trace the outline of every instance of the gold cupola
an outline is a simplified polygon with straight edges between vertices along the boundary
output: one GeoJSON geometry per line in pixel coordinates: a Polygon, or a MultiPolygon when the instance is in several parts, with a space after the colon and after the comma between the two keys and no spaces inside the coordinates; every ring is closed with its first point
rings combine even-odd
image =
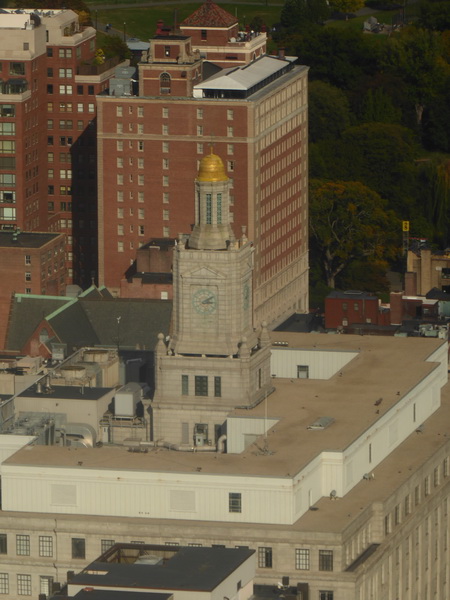
{"type": "Polygon", "coordinates": [[[228,181],[228,177],[225,171],[225,167],[223,161],[218,155],[214,154],[211,148],[211,153],[205,156],[201,159],[197,177],[197,181],[206,182],[228,181]]]}

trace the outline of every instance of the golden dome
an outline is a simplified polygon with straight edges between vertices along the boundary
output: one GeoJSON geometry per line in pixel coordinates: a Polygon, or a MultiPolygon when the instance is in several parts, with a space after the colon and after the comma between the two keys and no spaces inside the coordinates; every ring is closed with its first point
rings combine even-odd
{"type": "Polygon", "coordinates": [[[225,170],[224,164],[222,160],[219,156],[212,153],[212,150],[211,153],[201,159],[197,177],[197,181],[208,182],[224,181],[228,180],[225,170]]]}

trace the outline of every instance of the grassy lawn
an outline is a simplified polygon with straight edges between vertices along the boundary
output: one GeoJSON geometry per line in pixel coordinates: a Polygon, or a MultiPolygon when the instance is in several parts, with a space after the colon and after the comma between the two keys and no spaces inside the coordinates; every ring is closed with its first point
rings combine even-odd
{"type": "MultiPolygon", "coordinates": [[[[129,8],[105,9],[99,8],[92,11],[92,20],[102,24],[110,23],[116,30],[123,31],[123,23],[126,22],[126,35],[145,40],[154,35],[158,21],[162,19],[166,25],[173,26],[175,15],[178,23],[190,15],[200,6],[200,2],[190,4],[180,4],[166,5],[158,4],[153,6],[133,8],[131,2],[129,8]]],[[[279,21],[282,4],[275,6],[260,6],[253,4],[235,3],[233,4],[220,4],[223,8],[238,18],[241,25],[249,24],[255,16],[260,16],[269,27],[279,21]]]]}

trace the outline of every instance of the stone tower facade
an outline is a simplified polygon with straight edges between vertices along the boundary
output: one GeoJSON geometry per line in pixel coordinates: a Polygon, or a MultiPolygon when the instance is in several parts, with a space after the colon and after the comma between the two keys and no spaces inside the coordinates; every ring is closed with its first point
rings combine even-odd
{"type": "Polygon", "coordinates": [[[174,251],[173,271],[174,287],[173,332],[167,343],[161,333],[156,347],[155,366],[156,391],[153,406],[153,437],[178,444],[215,445],[222,432],[222,425],[227,414],[236,407],[250,407],[260,402],[271,390],[270,365],[270,342],[265,323],[255,325],[252,321],[252,246],[244,234],[236,241],[230,222],[229,201],[230,182],[220,157],[211,153],[201,160],[195,187],[195,224],[189,240],[179,239],[174,251]]]}

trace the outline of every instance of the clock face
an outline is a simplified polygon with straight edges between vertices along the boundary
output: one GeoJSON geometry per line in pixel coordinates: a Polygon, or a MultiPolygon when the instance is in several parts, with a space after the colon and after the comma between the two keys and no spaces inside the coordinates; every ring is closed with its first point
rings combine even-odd
{"type": "Polygon", "coordinates": [[[245,283],[243,289],[243,305],[244,309],[247,309],[249,307],[250,297],[250,289],[248,283],[245,283]]]}
{"type": "Polygon", "coordinates": [[[217,308],[217,300],[216,293],[210,289],[206,288],[201,288],[196,290],[192,298],[192,303],[195,310],[198,314],[209,315],[215,312],[217,308]]]}

